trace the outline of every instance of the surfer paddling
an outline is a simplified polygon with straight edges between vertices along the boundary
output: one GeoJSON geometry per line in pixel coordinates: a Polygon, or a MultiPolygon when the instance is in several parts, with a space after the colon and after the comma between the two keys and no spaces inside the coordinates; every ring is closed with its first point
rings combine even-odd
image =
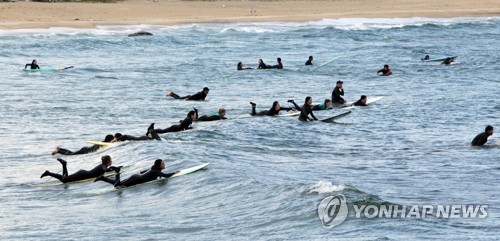
{"type": "MultiPolygon", "coordinates": [[[[69,150],[63,148],[57,147],[55,149],[52,153],[52,155],[58,154],[67,155],[78,155],[90,153],[94,152],[103,147],[102,145],[98,145],[96,144],[88,147],[84,147],[79,150],[75,152],[73,152],[69,150]]],[[[114,138],[113,135],[107,135],[104,140],[103,142],[109,143],[113,141],[114,138]]]]}
{"type": "Polygon", "coordinates": [[[252,109],[251,115],[254,116],[274,116],[279,115],[279,112],[283,110],[286,111],[295,110],[297,109],[293,108],[281,107],[280,103],[278,101],[274,101],[271,108],[268,110],[264,110],[257,113],[256,110],[256,103],[250,102],[252,109]]]}
{"type": "Polygon", "coordinates": [[[195,107],[193,111],[189,111],[186,118],[179,124],[177,125],[173,125],[165,129],[155,129],[154,131],[159,134],[161,134],[171,132],[178,132],[190,129],[192,129],[191,124],[192,126],[192,122],[198,118],[198,112],[196,108],[195,107]]]}
{"type": "Polygon", "coordinates": [[[117,133],[114,135],[114,139],[112,142],[132,141],[136,141],[155,140],[161,140],[161,139],[156,132],[154,128],[154,123],[152,123],[148,128],[145,136],[135,137],[137,136],[125,135],[120,134],[122,133],[117,133]]]}
{"type": "Polygon", "coordinates": [[[226,111],[224,108],[220,108],[218,112],[218,113],[213,114],[209,116],[207,115],[205,115],[201,116],[194,120],[195,121],[212,121],[228,119],[225,117],[226,111]]]}
{"type": "Polygon", "coordinates": [[[489,136],[493,135],[494,130],[493,127],[488,125],[485,129],[485,132],[479,134],[472,140],[471,145],[474,146],[483,146],[487,141],[489,136]]]}
{"type": "Polygon", "coordinates": [[[204,101],[208,94],[210,89],[208,87],[204,87],[203,90],[193,95],[189,95],[181,97],[172,91],[169,91],[166,95],[167,97],[170,96],[174,98],[175,99],[194,100],[199,101],[204,101]]]}
{"type": "Polygon", "coordinates": [[[29,65],[30,67],[30,69],[40,69],[40,67],[38,65],[36,60],[34,58],[31,63],[32,64],[26,64],[24,68],[25,70],[29,65]]]}
{"type": "Polygon", "coordinates": [[[312,111],[312,97],[309,96],[305,98],[304,104],[301,108],[301,112],[299,116],[299,120],[302,121],[309,121],[318,120],[314,115],[312,111]],[[307,117],[310,115],[312,118],[307,117]]]}
{"type": "Polygon", "coordinates": [[[80,170],[70,175],[68,175],[67,165],[66,161],[60,158],[56,159],[61,163],[63,170],[63,174],[53,173],[47,170],[42,174],[40,178],[47,176],[53,177],[64,183],[80,181],[84,180],[89,179],[95,178],[100,176],[107,172],[114,170],[118,170],[122,167],[115,167],[111,166],[113,161],[109,155],[101,156],[102,163],[98,165],[89,171],[85,170],[80,170]]]}

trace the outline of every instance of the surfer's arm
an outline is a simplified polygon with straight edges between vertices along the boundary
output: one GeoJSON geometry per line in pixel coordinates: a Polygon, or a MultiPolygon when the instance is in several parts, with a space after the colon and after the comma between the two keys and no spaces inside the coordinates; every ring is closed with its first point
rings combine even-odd
{"type": "Polygon", "coordinates": [[[167,173],[160,172],[159,176],[163,177],[164,178],[168,178],[172,176],[178,172],[179,171],[175,171],[177,172],[167,173]]]}

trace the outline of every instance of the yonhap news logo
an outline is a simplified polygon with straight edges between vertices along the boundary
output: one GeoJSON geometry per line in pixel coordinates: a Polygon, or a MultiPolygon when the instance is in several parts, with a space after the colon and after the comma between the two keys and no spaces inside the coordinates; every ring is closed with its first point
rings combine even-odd
{"type": "MultiPolygon", "coordinates": [[[[465,205],[461,204],[443,205],[399,205],[395,204],[367,205],[357,205],[355,204],[351,206],[355,213],[352,219],[372,219],[379,218],[394,219],[398,218],[403,219],[407,218],[412,219],[437,218],[446,219],[457,219],[462,218],[467,219],[478,218],[482,219],[488,216],[488,205],[469,204],[465,205]]],[[[322,223],[323,227],[330,229],[343,223],[347,219],[349,212],[349,208],[345,195],[340,195],[330,196],[322,200],[318,206],[318,216],[322,223]]]]}

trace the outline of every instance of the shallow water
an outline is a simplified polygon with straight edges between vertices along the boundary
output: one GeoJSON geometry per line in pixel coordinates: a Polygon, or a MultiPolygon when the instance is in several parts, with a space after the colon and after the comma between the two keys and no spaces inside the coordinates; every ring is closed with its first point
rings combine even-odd
{"type": "MultiPolygon", "coordinates": [[[[471,148],[470,141],[488,125],[498,126],[500,103],[497,99],[499,91],[500,18],[415,19],[345,19],[303,23],[194,24],[170,27],[150,26],[102,26],[94,30],[54,29],[42,30],[0,31],[0,72],[1,97],[0,113],[1,155],[0,198],[3,203],[0,213],[0,240],[105,240],[115,238],[122,240],[150,240],[163,239],[198,240],[256,239],[260,240],[307,239],[321,240],[342,239],[380,240],[423,239],[496,239],[499,227],[499,148],[471,148]],[[142,136],[153,121],[158,128],[164,128],[182,119],[194,106],[203,114],[211,114],[221,107],[227,108],[229,120],[210,123],[196,123],[194,131],[162,135],[165,141],[129,142],[86,155],[62,157],[68,161],[70,172],[95,167],[103,154],[111,155],[116,165],[133,165],[129,174],[151,166],[156,157],[167,160],[167,172],[211,161],[208,169],[165,182],[116,191],[103,182],[49,187],[35,187],[43,170],[60,171],[60,165],[50,153],[57,146],[75,150],[87,145],[86,140],[101,140],[105,135],[119,132],[142,136]],[[485,219],[384,219],[362,220],[351,218],[334,229],[324,229],[317,215],[317,206],[322,199],[335,194],[344,194],[350,203],[418,205],[431,204],[487,204],[489,217],[485,219]],[[335,123],[301,123],[295,118],[237,118],[250,111],[249,101],[257,102],[259,109],[268,109],[275,99],[287,107],[286,99],[294,99],[300,104],[307,95],[318,103],[330,97],[335,81],[343,80],[347,100],[356,100],[361,94],[385,97],[367,108],[355,108],[351,114],[335,123]],[[186,102],[165,98],[166,91],[173,90],[181,94],[195,94],[205,85],[211,89],[206,102],[186,102]],[[237,61],[254,68],[259,58],[272,65],[277,56],[282,58],[286,69],[235,71],[237,61]],[[44,67],[76,66],[66,71],[27,73],[20,69],[34,57],[44,67]],[[433,56],[459,55],[456,65],[447,66],[419,61],[426,54],[433,56]],[[125,35],[141,29],[152,32],[154,36],[129,38],[125,35]],[[394,75],[378,78],[376,71],[388,63],[394,75]],[[309,55],[314,55],[314,67],[302,66],[309,55]],[[316,67],[336,57],[333,63],[321,68],[316,67]]],[[[319,117],[327,117],[344,112],[339,109],[315,113],[319,117]]],[[[499,141],[495,134],[489,142],[499,141]]]]}

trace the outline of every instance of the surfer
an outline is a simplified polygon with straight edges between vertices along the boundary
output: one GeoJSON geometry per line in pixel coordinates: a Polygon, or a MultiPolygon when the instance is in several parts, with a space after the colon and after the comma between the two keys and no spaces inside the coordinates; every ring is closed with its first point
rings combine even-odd
{"type": "Polygon", "coordinates": [[[258,63],[259,62],[257,70],[258,69],[268,69],[272,68],[272,67],[265,64],[262,59],[259,59],[258,63]]]}
{"type": "MultiPolygon", "coordinates": [[[[75,152],[73,152],[69,150],[63,148],[57,147],[55,149],[52,153],[52,155],[54,155],[58,153],[64,155],[77,155],[90,153],[94,152],[103,147],[102,145],[91,145],[93,146],[85,147],[84,147],[79,150],[75,152]]],[[[104,140],[103,142],[110,143],[114,139],[113,135],[107,135],[104,140]]]]}
{"type": "Polygon", "coordinates": [[[344,104],[345,102],[345,101],[341,96],[345,95],[344,94],[343,85],[343,81],[340,81],[340,80],[336,82],[336,86],[333,90],[332,92],[332,96],[331,100],[333,104],[344,104]]]}
{"type": "Polygon", "coordinates": [[[281,58],[277,58],[277,65],[272,66],[272,68],[281,69],[283,69],[283,66],[281,58]]]}
{"type": "Polygon", "coordinates": [[[366,101],[367,103],[367,97],[364,95],[362,95],[359,100],[352,104],[355,106],[367,106],[366,101]]]}
{"type": "Polygon", "coordinates": [[[47,170],[42,174],[40,178],[42,178],[46,176],[50,176],[55,178],[64,183],[71,182],[79,181],[87,179],[95,178],[100,176],[107,172],[114,170],[118,170],[122,167],[115,167],[111,166],[113,161],[109,155],[101,156],[102,163],[98,165],[89,171],[85,170],[80,170],[68,176],[67,166],[67,162],[60,158],[56,159],[61,163],[63,170],[63,174],[53,173],[47,170]]]}
{"type": "Polygon", "coordinates": [[[31,64],[26,64],[24,68],[25,70],[29,65],[30,67],[30,69],[40,69],[40,67],[38,65],[36,60],[34,59],[33,59],[31,64]]]}
{"type": "Polygon", "coordinates": [[[141,170],[139,174],[135,174],[126,179],[122,181],[120,179],[120,168],[115,168],[116,175],[115,176],[115,180],[110,179],[101,175],[94,180],[96,181],[104,181],[111,184],[116,188],[124,187],[128,187],[148,182],[155,180],[159,177],[168,178],[180,172],[179,169],[171,173],[163,173],[162,170],[165,169],[165,163],[162,159],[157,159],[154,163],[150,170],[146,171],[142,171],[141,170]]]}
{"type": "Polygon", "coordinates": [[[313,62],[313,56],[309,56],[309,58],[306,62],[305,65],[313,65],[312,60],[313,62]]]}
{"type": "Polygon", "coordinates": [[[309,96],[305,98],[304,104],[301,108],[301,112],[299,118],[300,121],[309,121],[318,120],[314,115],[312,111],[312,98],[309,96]],[[307,117],[310,115],[312,118],[307,117]]]}
{"type": "Polygon", "coordinates": [[[388,65],[384,65],[383,69],[380,70],[376,73],[380,76],[388,76],[392,74],[391,70],[390,70],[388,65]]]}
{"type": "Polygon", "coordinates": [[[137,136],[125,135],[120,134],[122,133],[117,133],[114,135],[114,139],[112,142],[132,141],[138,141],[153,140],[153,139],[157,140],[161,140],[161,139],[158,135],[158,134],[154,128],[154,123],[152,123],[148,128],[145,136],[135,137],[137,136]]]}
{"type": "Polygon", "coordinates": [[[165,129],[155,129],[154,131],[159,134],[161,134],[171,132],[178,132],[190,129],[192,129],[191,125],[193,121],[197,119],[198,117],[198,112],[196,108],[195,107],[193,111],[189,111],[186,118],[179,124],[177,125],[173,125],[165,129]]]}
{"type": "Polygon", "coordinates": [[[331,105],[331,100],[329,99],[325,99],[323,103],[316,105],[314,105],[312,106],[312,110],[323,110],[332,109],[333,107],[331,105]]]}
{"type": "Polygon", "coordinates": [[[442,63],[442,64],[446,65],[450,65],[455,62],[454,61],[453,59],[448,57],[448,58],[445,59],[442,63]]]}
{"type": "Polygon", "coordinates": [[[166,96],[170,96],[174,98],[175,99],[194,100],[198,100],[197,101],[201,100],[205,100],[205,99],[209,92],[209,88],[208,87],[204,87],[203,90],[193,95],[189,95],[182,97],[181,97],[173,92],[171,91],[167,92],[166,96]]]}
{"type": "Polygon", "coordinates": [[[254,116],[272,116],[279,115],[279,112],[282,110],[291,111],[289,110],[294,110],[294,108],[290,108],[282,107],[281,106],[278,101],[274,101],[272,107],[268,110],[264,110],[257,113],[256,110],[256,104],[252,102],[249,103],[252,105],[252,110],[251,115],[254,116]]]}
{"type": "Polygon", "coordinates": [[[472,140],[471,145],[474,146],[482,146],[486,143],[489,136],[493,135],[493,127],[488,125],[485,129],[485,132],[479,134],[472,140]]]}
{"type": "Polygon", "coordinates": [[[425,55],[425,57],[420,60],[429,60],[430,58],[430,56],[429,55],[425,55]]]}
{"type": "Polygon", "coordinates": [[[237,70],[243,70],[254,69],[250,67],[245,67],[244,69],[242,62],[238,62],[237,66],[237,70]]]}
{"type": "Polygon", "coordinates": [[[224,108],[220,108],[218,112],[218,113],[213,114],[209,116],[208,115],[204,115],[197,118],[195,121],[208,121],[223,120],[228,118],[225,118],[226,110],[224,108]]]}

